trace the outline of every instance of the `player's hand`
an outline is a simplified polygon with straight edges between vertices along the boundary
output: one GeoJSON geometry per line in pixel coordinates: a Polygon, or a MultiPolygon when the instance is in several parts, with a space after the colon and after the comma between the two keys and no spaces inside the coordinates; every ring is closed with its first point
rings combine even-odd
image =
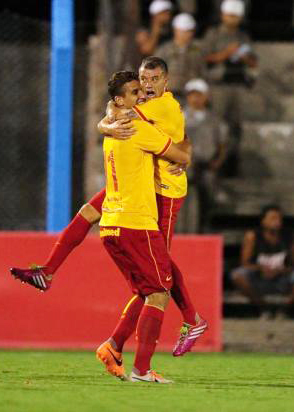
{"type": "Polygon", "coordinates": [[[124,140],[128,139],[133,135],[136,133],[136,129],[133,126],[132,122],[128,119],[123,119],[125,120],[118,120],[113,123],[109,125],[109,133],[112,137],[120,140],[124,140]]]}
{"type": "Polygon", "coordinates": [[[180,164],[171,164],[167,167],[167,171],[172,175],[178,176],[182,175],[185,171],[186,170],[185,166],[184,166],[180,164]]]}

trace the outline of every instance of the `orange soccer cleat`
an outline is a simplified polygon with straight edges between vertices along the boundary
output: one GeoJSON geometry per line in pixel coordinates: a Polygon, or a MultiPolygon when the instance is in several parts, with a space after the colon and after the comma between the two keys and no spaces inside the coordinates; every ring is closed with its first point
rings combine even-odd
{"type": "Polygon", "coordinates": [[[96,351],[96,355],[97,359],[101,361],[105,365],[107,372],[121,380],[129,380],[125,373],[125,369],[123,363],[122,353],[116,351],[108,341],[106,341],[100,345],[96,351]]]}

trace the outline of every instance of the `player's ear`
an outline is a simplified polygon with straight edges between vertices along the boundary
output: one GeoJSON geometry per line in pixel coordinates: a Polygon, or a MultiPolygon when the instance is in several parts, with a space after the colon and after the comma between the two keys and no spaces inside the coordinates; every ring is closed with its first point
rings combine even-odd
{"type": "Polygon", "coordinates": [[[168,89],[168,75],[166,75],[164,83],[165,91],[169,90],[168,89]]]}

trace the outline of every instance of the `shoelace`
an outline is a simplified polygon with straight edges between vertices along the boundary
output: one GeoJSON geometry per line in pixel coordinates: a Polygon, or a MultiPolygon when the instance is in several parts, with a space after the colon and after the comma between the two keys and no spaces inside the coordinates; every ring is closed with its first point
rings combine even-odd
{"type": "Polygon", "coordinates": [[[40,270],[42,271],[41,275],[42,275],[46,283],[46,287],[49,288],[52,280],[52,275],[46,275],[43,271],[42,269],[46,268],[44,267],[46,266],[42,266],[35,263],[33,263],[29,265],[29,268],[32,270],[36,270],[34,271],[40,270]]]}
{"type": "Polygon", "coordinates": [[[156,379],[163,379],[163,377],[159,374],[156,372],[152,370],[150,372],[153,378],[156,379]]]}
{"type": "Polygon", "coordinates": [[[183,325],[180,330],[180,334],[179,341],[180,343],[184,340],[188,333],[189,329],[189,327],[185,325],[183,325]]]}
{"type": "Polygon", "coordinates": [[[33,263],[29,265],[29,268],[33,270],[41,270],[45,267],[43,266],[37,265],[36,263],[33,263]]]}

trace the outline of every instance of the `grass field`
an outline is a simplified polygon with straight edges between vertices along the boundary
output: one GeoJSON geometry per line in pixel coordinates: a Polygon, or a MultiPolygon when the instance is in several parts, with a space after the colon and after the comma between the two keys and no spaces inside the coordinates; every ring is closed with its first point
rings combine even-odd
{"type": "MultiPolygon", "coordinates": [[[[154,369],[175,380],[174,384],[168,385],[122,382],[104,373],[102,365],[96,361],[93,353],[85,352],[0,351],[0,412],[73,412],[77,411],[86,412],[131,412],[135,411],[146,412],[154,411],[159,412],[187,411],[212,412],[294,412],[294,357],[285,355],[247,354],[191,354],[175,359],[168,354],[156,354],[153,363],[154,369]]],[[[133,354],[125,354],[126,370],[130,370],[133,354]]]]}

